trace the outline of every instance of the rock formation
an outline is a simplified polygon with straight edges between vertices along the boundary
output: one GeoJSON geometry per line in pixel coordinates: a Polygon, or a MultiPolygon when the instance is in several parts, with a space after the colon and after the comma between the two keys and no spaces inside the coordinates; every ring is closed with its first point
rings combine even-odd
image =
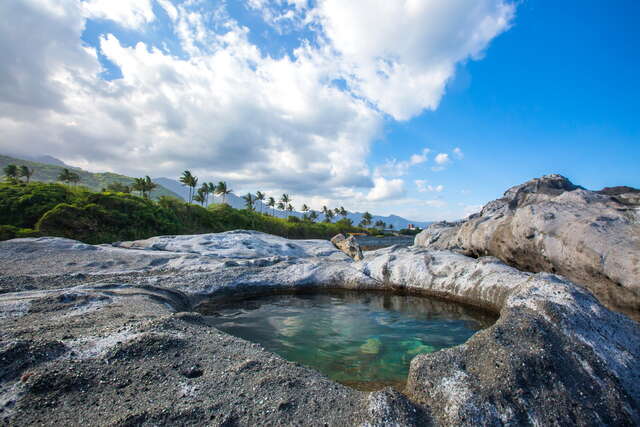
{"type": "Polygon", "coordinates": [[[636,319],[640,319],[640,191],[627,187],[608,188],[598,192],[585,190],[559,175],[548,175],[508,189],[503,197],[485,205],[481,212],[457,223],[435,223],[415,237],[415,245],[426,248],[455,250],[468,256],[492,255],[521,270],[533,272],[548,272],[562,275],[590,290],[607,306],[627,314],[636,319]]]}
{"type": "Polygon", "coordinates": [[[487,425],[508,424],[557,425],[582,424],[637,425],[640,421],[640,337],[637,323],[602,306],[589,292],[556,275],[523,273],[491,257],[471,258],[447,251],[393,247],[367,253],[358,263],[325,241],[293,241],[256,232],[239,231],[195,236],[168,236],[132,242],[95,246],[60,238],[16,239],[0,243],[0,409],[2,425],[54,424],[59,425],[91,424],[138,425],[177,424],[250,425],[487,425]],[[333,382],[315,371],[284,360],[256,345],[215,330],[193,309],[203,300],[274,292],[335,287],[388,290],[425,294],[484,307],[501,315],[495,325],[474,335],[466,344],[413,358],[405,395],[389,389],[373,393],[359,392],[333,382]]]}
{"type": "Polygon", "coordinates": [[[353,236],[347,238],[342,234],[338,234],[331,239],[331,243],[337,248],[355,260],[359,261],[363,259],[362,251],[359,244],[353,236]]]}

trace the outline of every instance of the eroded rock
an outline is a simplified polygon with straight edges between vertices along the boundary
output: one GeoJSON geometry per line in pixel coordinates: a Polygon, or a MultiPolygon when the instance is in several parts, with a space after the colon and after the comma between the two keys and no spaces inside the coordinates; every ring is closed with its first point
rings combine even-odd
{"type": "Polygon", "coordinates": [[[362,251],[359,244],[353,235],[347,238],[342,234],[338,234],[331,239],[331,243],[337,248],[355,260],[359,261],[363,259],[362,251]]]}
{"type": "Polygon", "coordinates": [[[481,212],[459,223],[435,223],[415,237],[415,245],[428,248],[454,250],[470,256],[492,255],[517,268],[533,272],[547,272],[560,274],[588,288],[608,307],[640,319],[640,199],[640,191],[626,187],[617,187],[594,192],[575,185],[561,175],[547,175],[507,190],[503,197],[485,205],[481,212]]]}
{"type": "MultiPolygon", "coordinates": [[[[0,419],[6,425],[144,424],[322,425],[411,425],[584,424],[637,425],[640,421],[640,346],[639,325],[625,316],[609,311],[584,289],[554,275],[525,273],[509,267],[494,257],[471,258],[448,251],[392,247],[368,253],[357,263],[325,241],[291,241],[253,232],[236,232],[237,239],[228,233],[173,238],[167,237],[114,246],[90,246],[63,239],[19,239],[0,243],[0,269],[12,272],[2,281],[22,290],[25,282],[32,290],[0,294],[0,353],[13,356],[0,359],[0,402],[4,404],[0,419]],[[204,317],[189,311],[204,298],[220,298],[313,287],[392,290],[427,294],[491,309],[501,316],[495,325],[474,335],[466,344],[413,358],[405,396],[390,390],[365,394],[335,383],[315,371],[284,360],[256,345],[211,328],[204,317]],[[38,349],[37,356],[21,366],[15,358],[20,349],[38,349]],[[238,257],[225,243],[232,239],[245,248],[238,257]],[[77,277],[92,260],[104,266],[77,277]],[[161,255],[171,262],[149,267],[150,261],[161,255]],[[219,254],[210,247],[221,247],[219,254]]],[[[364,350],[373,351],[376,343],[369,343],[364,350]]]]}

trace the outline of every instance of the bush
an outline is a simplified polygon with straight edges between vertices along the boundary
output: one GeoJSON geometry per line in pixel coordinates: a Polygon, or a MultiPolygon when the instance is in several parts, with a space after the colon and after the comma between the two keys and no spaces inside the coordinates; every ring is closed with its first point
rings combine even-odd
{"type": "Polygon", "coordinates": [[[273,217],[250,210],[237,210],[226,204],[212,204],[208,208],[186,203],[179,199],[171,197],[161,197],[157,203],[134,195],[116,192],[93,193],[83,188],[74,188],[58,184],[33,183],[28,185],[0,185],[0,225],[0,240],[22,237],[44,235],[65,237],[93,244],[140,239],[160,235],[211,233],[237,229],[251,229],[290,238],[308,238],[327,239],[339,233],[364,232],[362,228],[353,227],[349,220],[341,220],[336,223],[315,223],[292,216],[287,219],[273,217]]]}

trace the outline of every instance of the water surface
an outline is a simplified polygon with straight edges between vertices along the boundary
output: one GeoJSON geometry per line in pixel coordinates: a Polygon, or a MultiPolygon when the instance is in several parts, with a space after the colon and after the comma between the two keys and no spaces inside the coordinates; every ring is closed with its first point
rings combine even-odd
{"type": "Polygon", "coordinates": [[[360,390],[377,390],[389,385],[402,389],[406,381],[410,360],[420,353],[429,353],[464,343],[477,331],[491,325],[495,320],[495,316],[460,305],[429,298],[376,292],[343,292],[278,295],[257,297],[221,304],[202,305],[200,310],[213,326],[228,333],[257,343],[287,359],[318,370],[334,380],[360,390]]]}

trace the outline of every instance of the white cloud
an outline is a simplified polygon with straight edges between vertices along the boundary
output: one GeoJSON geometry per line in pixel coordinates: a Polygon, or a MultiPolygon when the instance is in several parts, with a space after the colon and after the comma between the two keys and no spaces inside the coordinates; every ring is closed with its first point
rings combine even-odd
{"type": "Polygon", "coordinates": [[[116,22],[124,27],[134,29],[140,29],[143,25],[154,21],[155,17],[150,0],[88,0],[82,3],[86,16],[90,18],[110,20],[116,22]]]}
{"type": "Polygon", "coordinates": [[[423,163],[427,161],[430,149],[424,148],[421,152],[410,156],[409,160],[399,161],[396,159],[388,159],[385,164],[375,170],[375,175],[393,176],[396,177],[406,175],[411,167],[423,163]]]}
{"type": "Polygon", "coordinates": [[[441,192],[445,189],[443,185],[439,185],[433,186],[426,183],[429,181],[423,180],[416,180],[414,181],[419,192],[441,192]]]}
{"type": "Polygon", "coordinates": [[[453,149],[454,156],[455,155],[458,159],[462,159],[464,158],[464,154],[460,148],[458,147],[457,147],[453,149]]]}
{"type": "Polygon", "coordinates": [[[174,55],[162,44],[126,43],[110,33],[100,37],[100,52],[122,71],[122,79],[103,81],[96,48],[86,46],[81,39],[88,18],[111,20],[126,28],[142,31],[156,20],[151,0],[65,0],[0,0],[0,15],[12,18],[0,21],[0,50],[13,61],[0,61],[0,151],[45,153],[93,170],[110,170],[133,175],[176,176],[187,167],[203,178],[229,180],[236,189],[257,189],[291,192],[300,199],[312,196],[341,204],[351,200],[362,205],[404,196],[404,180],[391,178],[405,175],[412,166],[427,162],[428,149],[372,172],[366,160],[372,143],[381,133],[386,114],[402,120],[436,106],[457,62],[478,57],[493,37],[508,27],[514,7],[503,0],[429,2],[406,0],[395,2],[321,0],[312,4],[304,0],[251,0],[256,9],[279,5],[283,15],[292,11],[289,18],[272,17],[282,25],[305,25],[313,39],[278,59],[265,54],[249,40],[249,30],[228,17],[221,2],[186,1],[156,0],[169,19],[183,52],[174,55]],[[344,78],[346,88],[331,83],[344,78]]]}
{"type": "Polygon", "coordinates": [[[458,0],[436,1],[404,0],[393,1],[383,0],[320,0],[314,14],[315,18],[320,24],[333,48],[339,53],[343,63],[344,73],[353,91],[371,101],[381,110],[398,120],[406,120],[426,109],[435,109],[438,105],[448,80],[453,76],[456,63],[472,58],[479,58],[490,41],[508,28],[513,17],[515,5],[503,0],[458,0]]]}
{"type": "Polygon", "coordinates": [[[404,183],[403,179],[392,179],[388,180],[382,177],[374,178],[374,186],[366,196],[367,200],[372,201],[379,201],[399,198],[405,194],[404,183]]]}
{"type": "Polygon", "coordinates": [[[439,165],[443,165],[448,163],[450,160],[449,155],[445,153],[440,153],[434,158],[435,162],[439,165]]]}

